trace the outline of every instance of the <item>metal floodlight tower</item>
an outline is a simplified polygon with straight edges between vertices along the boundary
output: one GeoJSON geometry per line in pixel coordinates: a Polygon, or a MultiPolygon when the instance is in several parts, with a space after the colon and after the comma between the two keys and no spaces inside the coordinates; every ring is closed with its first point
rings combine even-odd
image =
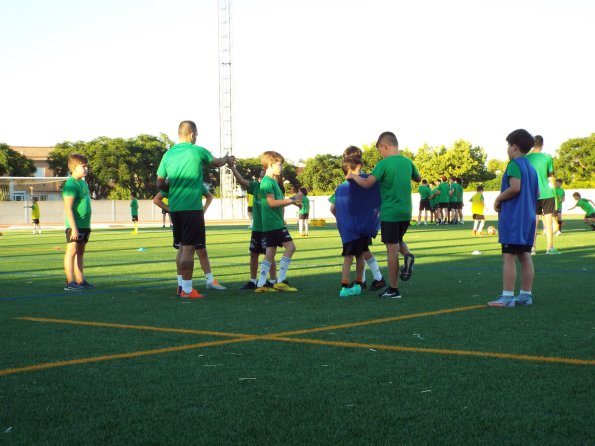
{"type": "MultiPolygon", "coordinates": [[[[231,7],[231,0],[218,0],[218,6],[219,62],[219,103],[220,137],[220,154],[221,158],[226,154],[233,155],[232,125],[232,77],[231,68],[232,64],[231,7]]],[[[238,218],[239,210],[235,202],[236,188],[236,182],[232,172],[228,167],[220,167],[221,218],[238,218]]]]}

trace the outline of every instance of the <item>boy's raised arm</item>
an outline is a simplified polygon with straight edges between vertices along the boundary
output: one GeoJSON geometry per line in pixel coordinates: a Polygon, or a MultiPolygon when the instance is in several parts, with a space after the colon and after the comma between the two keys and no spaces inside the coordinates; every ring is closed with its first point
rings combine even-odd
{"type": "Polygon", "coordinates": [[[358,185],[364,188],[370,188],[376,183],[377,179],[372,175],[371,174],[364,178],[358,175],[354,175],[353,173],[348,173],[345,178],[347,180],[353,179],[358,185]]]}

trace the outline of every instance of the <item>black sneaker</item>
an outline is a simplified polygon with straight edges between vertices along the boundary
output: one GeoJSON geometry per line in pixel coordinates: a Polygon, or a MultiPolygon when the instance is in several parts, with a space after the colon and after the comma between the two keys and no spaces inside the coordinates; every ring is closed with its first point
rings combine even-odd
{"type": "Polygon", "coordinates": [[[404,281],[408,281],[410,278],[412,274],[414,262],[415,262],[415,258],[413,254],[407,254],[405,255],[404,256],[404,264],[400,271],[400,279],[404,281]]]}
{"type": "Polygon", "coordinates": [[[384,292],[379,295],[379,297],[384,298],[390,298],[392,299],[397,298],[401,298],[401,296],[400,292],[398,288],[394,288],[388,287],[384,292]]]}
{"type": "Polygon", "coordinates": [[[251,281],[248,281],[247,283],[240,287],[240,289],[242,289],[253,290],[257,288],[256,284],[251,281]]]}
{"type": "Polygon", "coordinates": [[[379,280],[374,280],[371,285],[370,289],[373,290],[379,290],[384,288],[385,286],[386,288],[386,283],[384,279],[382,278],[379,280]]]}
{"type": "Polygon", "coordinates": [[[94,286],[85,280],[79,284],[83,289],[87,289],[94,288],[94,286]]]}

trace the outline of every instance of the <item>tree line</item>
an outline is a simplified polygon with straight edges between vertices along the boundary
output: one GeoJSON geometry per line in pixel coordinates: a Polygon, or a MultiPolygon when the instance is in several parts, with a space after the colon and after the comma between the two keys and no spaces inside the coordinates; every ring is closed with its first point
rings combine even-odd
{"type": "MultiPolygon", "coordinates": [[[[97,199],[128,199],[133,192],[140,198],[149,199],[156,194],[156,170],[163,155],[174,143],[164,133],[159,136],[143,135],[128,139],[100,137],[91,141],[63,142],[56,145],[48,157],[48,163],[55,176],[68,176],[67,158],[72,153],[84,154],[90,161],[90,170],[87,180],[92,196],[97,199]]],[[[487,190],[499,190],[501,179],[508,161],[496,160],[487,161],[487,156],[483,148],[463,139],[455,141],[450,147],[422,145],[415,153],[407,149],[401,150],[402,155],[411,158],[424,178],[433,180],[443,175],[461,177],[466,190],[472,190],[480,183],[487,190]]],[[[557,151],[554,161],[556,177],[563,179],[567,187],[578,188],[595,188],[595,132],[587,137],[570,139],[562,144],[557,151]]],[[[314,194],[331,194],[344,178],[341,155],[320,154],[305,161],[305,166],[299,174],[296,165],[288,161],[283,166],[283,177],[287,187],[306,187],[314,194]]],[[[33,162],[4,144],[0,142],[0,176],[33,176],[36,170],[33,162]]],[[[238,159],[237,168],[245,179],[258,179],[261,171],[260,157],[238,159]]],[[[362,145],[364,171],[370,172],[381,159],[374,143],[362,145]]],[[[215,168],[205,168],[205,180],[217,196],[219,188],[219,170],[215,168]]]]}

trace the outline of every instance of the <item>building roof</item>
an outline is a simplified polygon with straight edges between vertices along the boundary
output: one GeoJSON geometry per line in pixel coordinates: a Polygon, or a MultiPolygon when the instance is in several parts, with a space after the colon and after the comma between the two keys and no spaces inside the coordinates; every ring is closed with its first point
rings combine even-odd
{"type": "Polygon", "coordinates": [[[43,147],[21,146],[10,146],[11,149],[30,159],[34,161],[47,161],[48,156],[51,151],[54,150],[54,147],[43,147]]]}

